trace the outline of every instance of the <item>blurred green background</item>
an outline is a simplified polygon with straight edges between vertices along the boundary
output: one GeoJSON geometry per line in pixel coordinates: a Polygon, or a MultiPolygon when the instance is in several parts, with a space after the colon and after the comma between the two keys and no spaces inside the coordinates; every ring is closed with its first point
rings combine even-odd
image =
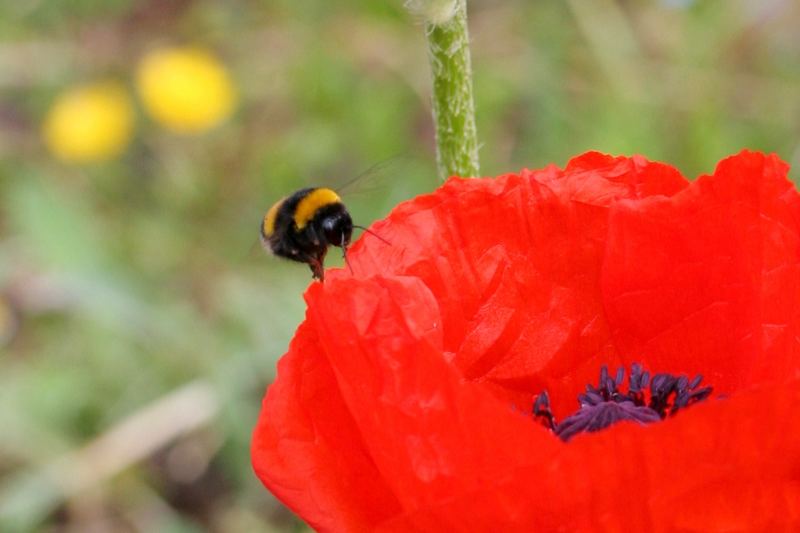
{"type": "MultiPolygon", "coordinates": [[[[390,159],[367,189],[346,201],[356,221],[365,225],[386,214],[397,202],[436,187],[427,59],[421,24],[405,12],[401,1],[351,0],[152,0],[0,2],[0,476],[0,531],[297,531],[305,527],[265,491],[251,471],[248,446],[263,392],[305,309],[301,294],[311,279],[306,266],[285,263],[254,250],[260,218],[271,203],[300,186],[341,184],[377,162],[390,159]],[[188,44],[210,51],[234,93],[232,108],[218,120],[191,133],[176,131],[149,112],[136,75],[143,58],[153,51],[188,44]],[[118,82],[131,113],[115,155],[79,162],[67,160],[43,140],[43,125],[66,90],[109,79],[118,82]]],[[[491,175],[565,161],[588,149],[624,154],[638,153],[672,163],[689,176],[712,171],[717,160],[744,147],[776,152],[791,164],[800,160],[800,5],[792,1],[473,0],[469,4],[482,174],[491,175]]]]}

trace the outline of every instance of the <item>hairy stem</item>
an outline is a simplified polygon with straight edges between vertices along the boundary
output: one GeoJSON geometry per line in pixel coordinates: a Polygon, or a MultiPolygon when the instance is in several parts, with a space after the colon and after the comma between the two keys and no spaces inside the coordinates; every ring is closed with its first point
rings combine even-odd
{"type": "Polygon", "coordinates": [[[425,18],[425,25],[433,82],[433,112],[436,129],[437,163],[439,174],[442,179],[455,175],[466,177],[479,176],[478,143],[472,87],[472,76],[467,23],[466,0],[432,0],[428,2],[415,2],[422,5],[418,10],[425,18]],[[433,8],[426,13],[425,3],[433,8]]]}

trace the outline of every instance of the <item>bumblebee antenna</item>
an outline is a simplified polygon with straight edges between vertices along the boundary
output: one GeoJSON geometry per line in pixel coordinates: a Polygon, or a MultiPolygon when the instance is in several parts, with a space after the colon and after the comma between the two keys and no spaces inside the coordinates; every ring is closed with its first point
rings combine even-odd
{"type": "Polygon", "coordinates": [[[362,230],[365,232],[374,236],[383,242],[388,245],[391,245],[391,243],[376,233],[365,227],[358,225],[353,225],[354,228],[357,228],[362,230]]]}
{"type": "Polygon", "coordinates": [[[347,266],[350,271],[351,275],[354,275],[354,271],[349,260],[347,256],[347,244],[346,244],[344,232],[342,234],[342,242],[341,240],[342,245],[343,257],[345,262],[347,266]]]}

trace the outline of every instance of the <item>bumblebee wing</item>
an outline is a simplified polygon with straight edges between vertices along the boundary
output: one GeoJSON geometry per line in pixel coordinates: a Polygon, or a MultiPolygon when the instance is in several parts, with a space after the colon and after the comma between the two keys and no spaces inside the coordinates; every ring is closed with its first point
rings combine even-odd
{"type": "Polygon", "coordinates": [[[352,197],[352,195],[373,191],[379,188],[381,183],[387,174],[387,171],[395,167],[406,158],[406,153],[399,153],[379,161],[335,188],[337,193],[346,195],[352,197]]]}

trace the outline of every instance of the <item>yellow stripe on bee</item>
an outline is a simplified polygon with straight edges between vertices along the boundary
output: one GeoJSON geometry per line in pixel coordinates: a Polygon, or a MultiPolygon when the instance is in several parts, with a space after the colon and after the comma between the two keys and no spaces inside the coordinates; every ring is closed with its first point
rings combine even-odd
{"type": "Polygon", "coordinates": [[[270,237],[274,232],[276,219],[278,211],[281,206],[285,200],[285,198],[283,198],[270,207],[263,220],[263,232],[265,236],[270,237]]]}
{"type": "Polygon", "coordinates": [[[331,204],[338,203],[342,200],[333,190],[326,188],[317,188],[300,200],[294,213],[294,219],[296,227],[301,230],[311,221],[318,210],[322,207],[331,204]]]}

